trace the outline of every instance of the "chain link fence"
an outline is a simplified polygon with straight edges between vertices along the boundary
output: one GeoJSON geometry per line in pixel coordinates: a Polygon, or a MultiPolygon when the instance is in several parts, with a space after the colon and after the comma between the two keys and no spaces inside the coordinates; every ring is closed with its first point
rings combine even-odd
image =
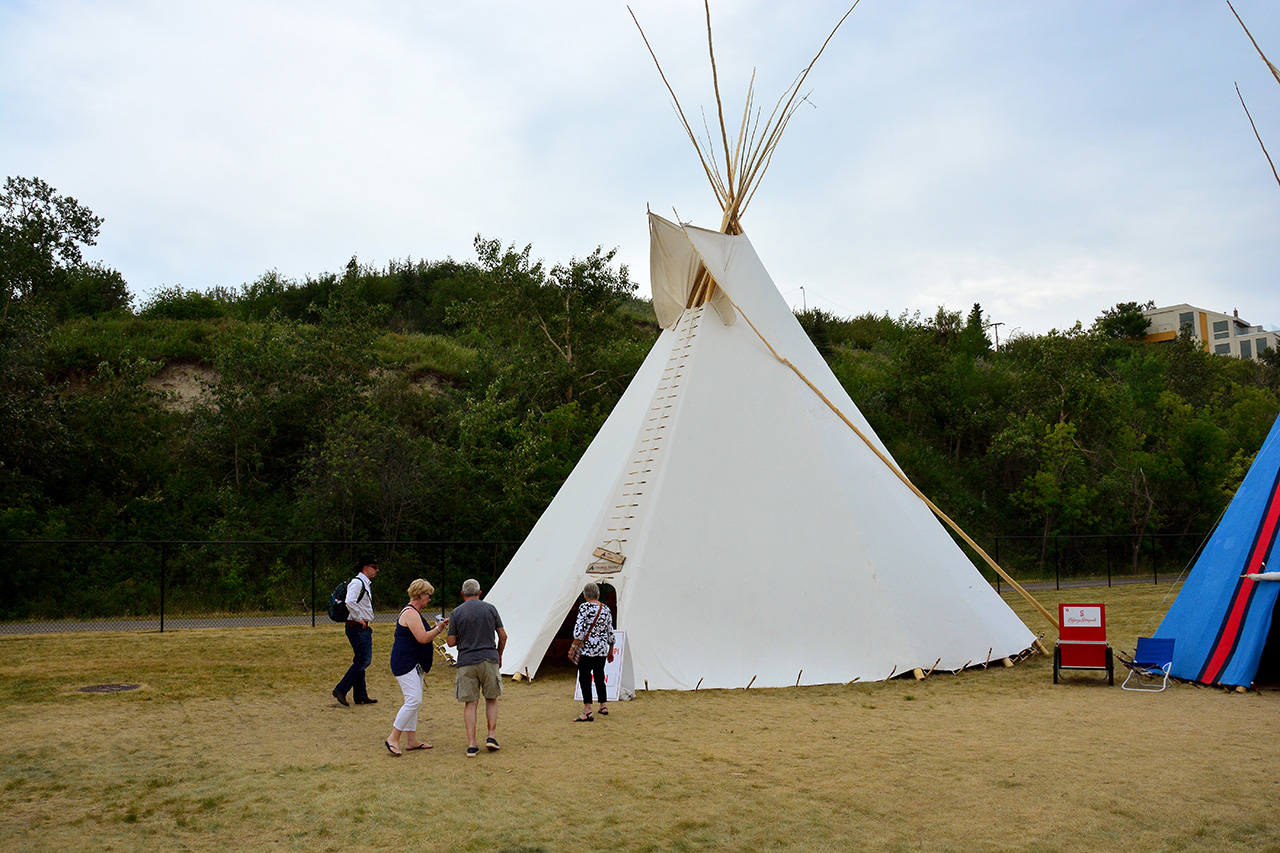
{"type": "MultiPolygon", "coordinates": [[[[1183,576],[1192,563],[1206,539],[1206,534],[1149,534],[1140,538],[1128,535],[996,536],[979,542],[999,565],[1021,584],[1033,589],[1062,588],[1140,583],[1171,583],[1183,576]]],[[[1001,591],[1002,580],[983,561],[976,561],[985,576],[1001,591]]]]}
{"type": "MultiPolygon", "coordinates": [[[[23,540],[0,542],[0,633],[41,633],[95,630],[132,631],[219,627],[327,624],[327,607],[333,587],[355,575],[358,558],[366,554],[380,560],[381,568],[374,589],[379,608],[393,613],[403,603],[404,593],[412,579],[423,576],[439,590],[434,601],[446,609],[459,602],[461,581],[473,576],[488,590],[521,544],[509,541],[412,541],[408,542],[294,541],[71,541],[23,540]]],[[[1203,534],[1142,536],[995,536],[976,540],[1006,572],[1031,589],[1170,582],[1182,576],[1205,539],[1203,534]]],[[[997,590],[1002,589],[1002,580],[975,555],[974,562],[997,590]]]]}
{"type": "Polygon", "coordinates": [[[327,624],[329,597],[336,585],[354,576],[359,558],[370,555],[381,562],[374,595],[379,610],[397,611],[413,578],[425,577],[439,590],[435,600],[446,608],[460,601],[461,581],[475,576],[487,590],[520,544],[502,541],[317,542],[307,541],[68,541],[22,540],[0,542],[0,633],[38,633],[91,630],[171,630],[184,628],[327,624]]]}

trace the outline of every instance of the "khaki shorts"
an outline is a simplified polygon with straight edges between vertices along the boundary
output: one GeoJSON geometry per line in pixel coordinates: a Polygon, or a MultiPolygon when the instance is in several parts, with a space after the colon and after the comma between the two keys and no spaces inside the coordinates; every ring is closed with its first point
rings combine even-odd
{"type": "Polygon", "coordinates": [[[460,702],[478,702],[482,694],[485,699],[496,699],[503,693],[498,662],[485,660],[478,663],[457,668],[455,684],[455,697],[460,702]]]}

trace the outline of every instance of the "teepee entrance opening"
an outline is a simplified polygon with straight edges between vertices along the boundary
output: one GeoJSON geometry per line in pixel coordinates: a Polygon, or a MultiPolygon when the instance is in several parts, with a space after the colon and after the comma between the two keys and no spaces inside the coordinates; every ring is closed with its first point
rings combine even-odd
{"type": "Polygon", "coordinates": [[[1277,618],[1276,610],[1280,608],[1279,603],[1273,610],[1269,632],[1254,680],[1254,687],[1280,687],[1280,622],[1277,618]]]}
{"type": "MultiPolygon", "coordinates": [[[[579,607],[586,599],[580,592],[557,631],[543,658],[543,661],[567,660],[568,651],[573,639],[573,632],[579,607]]],[[[600,601],[606,605],[613,616],[613,626],[616,630],[618,625],[617,592],[613,585],[597,581],[600,591],[600,601]]]]}

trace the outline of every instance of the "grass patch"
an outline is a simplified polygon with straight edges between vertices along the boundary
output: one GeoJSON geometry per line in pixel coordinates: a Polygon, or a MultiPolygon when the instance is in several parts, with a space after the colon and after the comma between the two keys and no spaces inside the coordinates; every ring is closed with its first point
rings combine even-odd
{"type": "MultiPolygon", "coordinates": [[[[451,697],[451,672],[443,663],[429,676],[419,733],[436,748],[392,760],[381,747],[399,703],[399,690],[386,665],[391,632],[380,623],[369,678],[378,706],[340,708],[328,694],[351,655],[339,626],[0,637],[0,832],[13,849],[406,850],[437,842],[458,850],[556,851],[601,846],[624,851],[739,850],[1249,851],[1280,848],[1280,826],[1269,818],[1280,743],[1265,734],[1279,697],[1276,693],[1238,695],[1181,685],[1157,696],[1126,693],[1091,674],[1076,674],[1053,686],[1050,659],[1040,655],[1014,667],[847,686],[644,693],[589,725],[574,725],[573,673],[558,661],[533,683],[506,684],[498,733],[502,752],[466,759],[460,707],[451,697]],[[117,681],[142,683],[140,691],[105,695],[78,694],[76,686],[117,681]]],[[[1167,588],[1145,586],[1041,595],[1050,610],[1063,599],[1106,602],[1112,645],[1128,649],[1159,620],[1167,588]]],[[[1009,600],[1036,631],[1028,606],[1009,600]]]]}
{"type": "Polygon", "coordinates": [[[375,339],[373,343],[375,355],[382,366],[390,370],[404,370],[412,373],[433,372],[452,379],[462,378],[475,365],[477,357],[476,350],[459,344],[456,340],[440,335],[386,333],[375,339]]]}
{"type": "Polygon", "coordinates": [[[211,343],[216,332],[226,324],[226,320],[206,320],[144,319],[132,316],[80,317],[58,326],[52,332],[48,354],[48,370],[55,375],[70,372],[93,373],[102,361],[118,364],[142,358],[162,364],[171,361],[211,362],[213,355],[211,343]]]}

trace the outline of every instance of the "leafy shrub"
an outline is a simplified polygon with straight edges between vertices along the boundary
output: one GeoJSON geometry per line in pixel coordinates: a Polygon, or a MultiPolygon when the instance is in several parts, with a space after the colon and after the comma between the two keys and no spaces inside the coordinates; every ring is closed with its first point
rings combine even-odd
{"type": "Polygon", "coordinates": [[[211,337],[224,321],[206,320],[143,319],[139,317],[104,316],[93,318],[79,318],[57,327],[51,335],[47,358],[47,370],[54,376],[72,372],[93,372],[102,361],[117,364],[141,358],[163,364],[172,361],[210,362],[212,356],[211,337]]]}
{"type": "Polygon", "coordinates": [[[216,319],[229,316],[231,306],[226,300],[210,294],[184,290],[180,285],[160,289],[145,302],[139,312],[139,316],[144,319],[198,320],[216,319]]]}

